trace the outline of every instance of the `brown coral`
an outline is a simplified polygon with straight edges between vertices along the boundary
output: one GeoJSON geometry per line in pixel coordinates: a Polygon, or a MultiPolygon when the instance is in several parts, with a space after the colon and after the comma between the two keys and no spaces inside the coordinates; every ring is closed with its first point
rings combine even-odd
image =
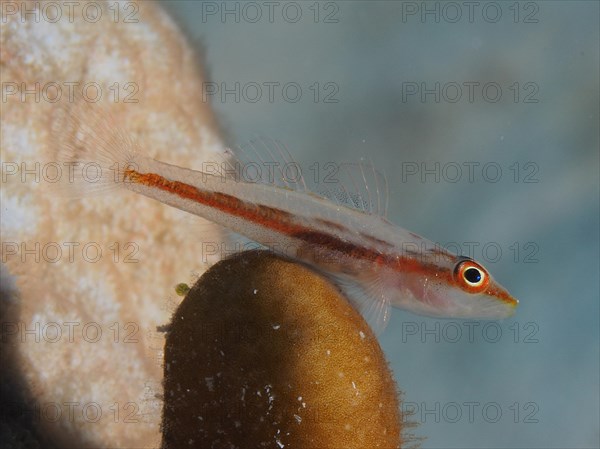
{"type": "Polygon", "coordinates": [[[249,252],[221,262],[206,272],[190,291],[174,315],[165,346],[164,417],[163,448],[196,447],[285,447],[354,448],[399,447],[401,426],[398,396],[393,378],[377,340],[364,320],[331,283],[309,269],[266,252],[249,252]]]}

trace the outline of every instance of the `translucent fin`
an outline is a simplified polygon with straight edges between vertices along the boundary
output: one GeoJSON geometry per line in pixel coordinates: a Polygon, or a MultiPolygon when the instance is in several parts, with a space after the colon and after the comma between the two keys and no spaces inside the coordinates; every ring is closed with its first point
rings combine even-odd
{"type": "Polygon", "coordinates": [[[372,163],[363,161],[356,163],[344,163],[337,165],[335,171],[331,172],[323,184],[325,188],[319,187],[318,193],[339,205],[356,209],[368,214],[387,217],[389,198],[388,184],[385,175],[376,169],[372,163]]]}
{"type": "Polygon", "coordinates": [[[258,164],[262,169],[259,181],[264,184],[276,186],[295,191],[300,191],[304,192],[308,191],[302,168],[299,163],[295,161],[284,143],[280,141],[261,136],[237,147],[238,160],[247,167],[258,164]]]}
{"type": "Polygon", "coordinates": [[[135,166],[135,157],[138,152],[135,140],[117,124],[115,116],[107,105],[92,103],[81,100],[74,103],[57,103],[52,111],[53,119],[50,139],[46,154],[48,160],[57,164],[62,168],[62,176],[52,189],[61,195],[74,198],[104,193],[120,187],[123,182],[123,174],[126,169],[135,166]]]}
{"type": "MultiPolygon", "coordinates": [[[[75,198],[111,191],[123,185],[125,171],[129,168],[137,169],[136,159],[141,162],[139,145],[131,135],[122,129],[117,120],[119,105],[96,104],[80,100],[71,104],[57,105],[57,110],[52,113],[54,117],[49,150],[50,160],[69,168],[69,176],[63,176],[55,188],[61,195],[75,198]]],[[[221,154],[212,154],[212,160],[203,162],[202,172],[250,183],[258,183],[301,192],[328,199],[338,205],[348,207],[365,213],[386,217],[388,204],[388,185],[385,176],[374,168],[373,164],[362,161],[358,163],[328,164],[328,172],[320,184],[314,187],[307,184],[304,170],[291,156],[286,146],[281,141],[260,137],[238,147],[236,151],[228,150],[221,154]]]]}
{"type": "Polygon", "coordinates": [[[232,149],[228,148],[223,155],[213,155],[211,161],[206,164],[206,173],[222,176],[228,178],[234,178],[242,182],[263,184],[295,191],[307,192],[308,190],[301,166],[293,160],[285,144],[279,141],[264,137],[259,137],[232,149]]]}
{"type": "Polygon", "coordinates": [[[373,278],[360,283],[345,277],[335,277],[335,281],[342,289],[356,308],[357,308],[375,333],[379,334],[383,332],[387,326],[391,315],[391,304],[390,300],[386,294],[386,289],[375,275],[373,278]]]}
{"type": "Polygon", "coordinates": [[[261,136],[226,152],[221,159],[216,161],[220,168],[210,172],[228,177],[236,176],[239,180],[252,183],[258,183],[307,193],[317,197],[328,199],[338,205],[348,207],[365,213],[386,217],[389,199],[388,184],[385,175],[375,169],[372,163],[364,161],[357,163],[327,163],[321,166],[313,165],[308,169],[294,160],[285,144],[280,141],[261,136]]]}

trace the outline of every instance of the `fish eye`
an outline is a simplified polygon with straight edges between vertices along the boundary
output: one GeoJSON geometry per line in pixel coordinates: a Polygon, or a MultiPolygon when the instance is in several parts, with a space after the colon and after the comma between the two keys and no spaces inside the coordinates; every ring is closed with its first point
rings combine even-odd
{"type": "Polygon", "coordinates": [[[481,273],[477,268],[471,267],[464,271],[463,275],[466,281],[472,284],[476,284],[480,282],[482,278],[483,277],[481,273]]]}
{"type": "Polygon", "coordinates": [[[456,280],[461,286],[465,290],[472,293],[478,293],[485,290],[489,282],[489,277],[485,269],[475,262],[471,260],[463,260],[457,264],[454,272],[456,280]]]}

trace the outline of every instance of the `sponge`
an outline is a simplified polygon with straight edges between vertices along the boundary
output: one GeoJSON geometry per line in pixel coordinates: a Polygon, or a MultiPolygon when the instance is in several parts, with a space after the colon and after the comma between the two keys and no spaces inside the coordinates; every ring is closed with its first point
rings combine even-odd
{"type": "Polygon", "coordinates": [[[191,289],[175,313],[166,338],[164,375],[163,448],[202,447],[245,447],[400,448],[402,422],[397,387],[377,339],[361,316],[347,301],[334,284],[308,268],[265,251],[250,251],[219,262],[203,275],[191,289]]]}

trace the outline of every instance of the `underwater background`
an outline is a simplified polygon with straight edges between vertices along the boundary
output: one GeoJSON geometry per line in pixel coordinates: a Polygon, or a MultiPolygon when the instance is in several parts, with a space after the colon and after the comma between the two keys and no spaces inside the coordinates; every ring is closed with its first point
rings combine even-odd
{"type": "Polygon", "coordinates": [[[288,2],[163,2],[203,55],[210,80],[203,89],[203,101],[212,103],[231,146],[259,136],[282,140],[302,167],[325,167],[328,162],[357,162],[363,157],[385,172],[389,185],[389,217],[392,222],[482,262],[497,280],[521,301],[514,318],[497,322],[428,319],[395,309],[381,342],[404,398],[404,411],[411,411],[425,448],[586,448],[599,447],[599,3],[590,1],[514,2],[396,2],[388,1],[288,2]]]}

